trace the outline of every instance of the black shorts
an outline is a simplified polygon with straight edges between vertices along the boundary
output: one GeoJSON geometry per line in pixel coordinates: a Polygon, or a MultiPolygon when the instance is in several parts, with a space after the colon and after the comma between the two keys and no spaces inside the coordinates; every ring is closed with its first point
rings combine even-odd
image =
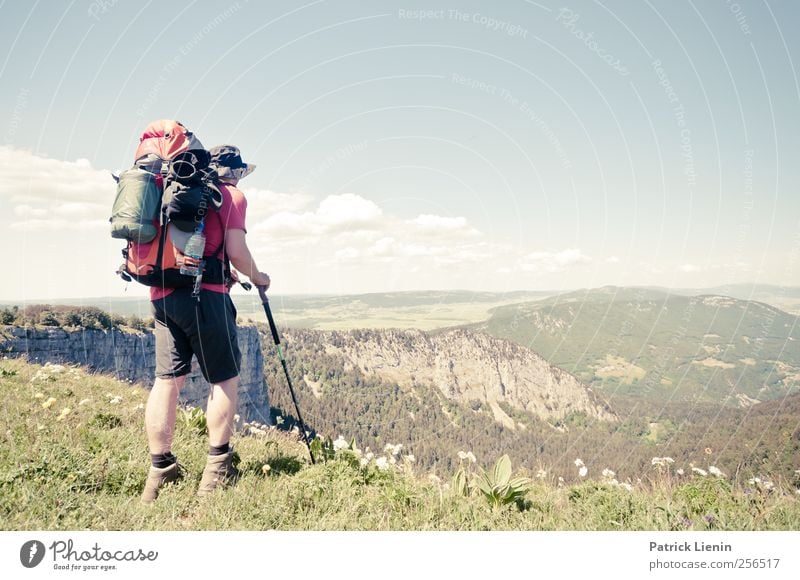
{"type": "Polygon", "coordinates": [[[169,296],[151,302],[155,323],[156,361],[156,377],[167,378],[183,376],[190,372],[192,355],[196,355],[203,375],[209,383],[214,384],[238,376],[240,368],[241,353],[238,345],[236,327],[236,310],[229,295],[202,289],[199,302],[191,296],[191,288],[175,289],[169,296]]]}

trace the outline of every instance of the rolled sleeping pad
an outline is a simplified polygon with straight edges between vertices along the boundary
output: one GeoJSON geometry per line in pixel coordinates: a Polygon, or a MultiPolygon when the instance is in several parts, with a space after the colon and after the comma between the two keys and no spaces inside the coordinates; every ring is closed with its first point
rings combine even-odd
{"type": "Polygon", "coordinates": [[[155,223],[160,207],[161,191],[157,181],[157,176],[147,171],[135,167],[121,173],[118,180],[116,196],[112,210],[111,225],[111,234],[113,238],[123,239],[139,243],[148,243],[156,237],[158,230],[155,223]]]}

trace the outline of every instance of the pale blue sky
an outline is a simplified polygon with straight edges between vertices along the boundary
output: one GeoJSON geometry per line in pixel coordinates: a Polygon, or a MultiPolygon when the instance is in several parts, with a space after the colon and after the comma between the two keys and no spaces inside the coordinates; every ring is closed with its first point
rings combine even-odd
{"type": "Polygon", "coordinates": [[[498,290],[573,288],[619,283],[693,287],[739,282],[800,283],[800,211],[799,190],[800,94],[797,77],[799,8],[792,1],[509,2],[125,2],[99,1],[0,3],[0,148],[0,242],[18,250],[5,256],[0,299],[120,294],[125,287],[112,274],[120,247],[103,229],[115,191],[103,173],[129,166],[140,130],[153,118],[179,118],[209,146],[231,141],[259,168],[241,184],[250,190],[250,239],[262,269],[272,274],[279,292],[355,292],[447,288],[498,290]],[[81,246],[86,263],[70,268],[70,246],[81,246]],[[51,256],[49,268],[38,264],[41,255],[51,256]]]}

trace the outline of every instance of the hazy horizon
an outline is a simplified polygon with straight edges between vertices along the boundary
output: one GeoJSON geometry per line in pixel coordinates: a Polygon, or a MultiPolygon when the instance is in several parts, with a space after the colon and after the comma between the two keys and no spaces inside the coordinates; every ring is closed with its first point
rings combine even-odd
{"type": "MultiPolygon", "coordinates": [[[[460,288],[442,290],[430,289],[375,292],[319,293],[310,292],[306,293],[268,293],[271,298],[356,297],[360,296],[398,294],[445,294],[449,293],[458,294],[479,294],[496,295],[527,294],[557,295],[583,291],[589,292],[609,288],[616,288],[620,290],[631,289],[646,289],[669,292],[694,292],[701,293],[708,290],[718,290],[728,288],[774,289],[785,291],[793,290],[800,291],[800,285],[777,285],[757,283],[737,283],[731,284],[696,288],[690,287],[669,287],[653,285],[629,285],[625,286],[607,285],[592,287],[580,287],[561,290],[545,289],[546,290],[521,289],[500,291],[478,290],[471,290],[460,288]]],[[[149,300],[149,296],[144,294],[132,296],[96,296],[43,298],[37,297],[22,299],[0,298],[0,305],[27,303],[57,304],[59,300],[91,303],[95,301],[102,301],[149,300]]],[[[254,290],[249,292],[240,289],[234,288],[231,293],[234,297],[252,297],[257,298],[257,294],[254,290]]]]}

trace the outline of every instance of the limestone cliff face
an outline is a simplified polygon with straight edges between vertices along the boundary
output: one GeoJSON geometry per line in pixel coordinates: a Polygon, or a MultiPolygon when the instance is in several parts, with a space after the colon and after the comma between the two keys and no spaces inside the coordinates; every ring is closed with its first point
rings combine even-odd
{"type": "MultiPolygon", "coordinates": [[[[155,368],[155,340],[152,332],[131,332],[92,330],[87,329],[70,331],[58,328],[48,329],[38,328],[0,327],[0,349],[7,356],[26,356],[31,362],[76,363],[94,371],[112,375],[119,379],[134,382],[148,387],[152,385],[155,368]]],[[[266,384],[263,378],[263,359],[257,328],[250,326],[239,326],[237,335],[242,357],[239,392],[239,413],[244,420],[257,420],[267,424],[269,417],[269,401],[266,384]]],[[[193,369],[181,393],[181,401],[185,404],[204,407],[210,388],[193,360],[193,369]]]]}
{"type": "Polygon", "coordinates": [[[415,383],[435,385],[448,398],[464,401],[477,400],[488,403],[495,412],[495,417],[502,422],[510,419],[496,406],[497,402],[504,401],[512,406],[529,411],[546,420],[556,420],[574,412],[580,412],[599,420],[616,421],[614,412],[593,393],[591,389],[567,372],[551,365],[535,352],[516,344],[481,333],[465,330],[453,330],[436,333],[409,330],[355,331],[345,332],[325,332],[320,337],[329,352],[339,354],[363,372],[376,375],[405,387],[412,387],[415,383]]]}

